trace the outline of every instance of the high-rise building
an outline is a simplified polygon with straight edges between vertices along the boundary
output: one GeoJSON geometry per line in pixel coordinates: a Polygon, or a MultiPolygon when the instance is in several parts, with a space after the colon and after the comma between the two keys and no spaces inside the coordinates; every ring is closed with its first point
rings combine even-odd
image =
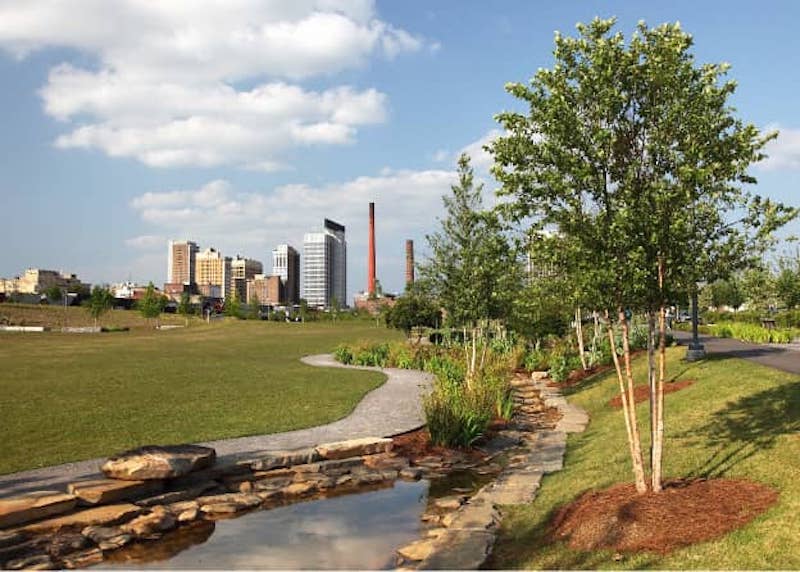
{"type": "Polygon", "coordinates": [[[231,272],[229,276],[228,291],[231,292],[235,291],[239,300],[243,303],[247,298],[247,280],[251,280],[257,275],[263,273],[263,266],[261,262],[257,260],[245,258],[238,255],[231,261],[231,272]]]}
{"type": "Polygon", "coordinates": [[[169,241],[168,250],[168,283],[173,284],[191,284],[195,279],[196,256],[199,251],[199,247],[195,242],[189,241],[169,241]]]}
{"type": "Polygon", "coordinates": [[[283,282],[279,276],[275,275],[268,276],[263,274],[258,274],[254,278],[247,281],[247,304],[253,303],[257,299],[260,305],[281,305],[285,303],[285,295],[283,282]]]}
{"type": "Polygon", "coordinates": [[[204,287],[200,291],[211,291],[207,287],[215,286],[219,287],[222,298],[227,298],[230,294],[232,270],[231,265],[232,261],[230,257],[223,257],[221,253],[213,248],[208,248],[196,255],[195,283],[200,287],[204,287]]]}
{"type": "Polygon", "coordinates": [[[346,305],[346,274],[347,270],[346,253],[345,226],[325,218],[323,232],[306,233],[304,237],[303,273],[304,283],[304,297],[310,306],[322,308],[330,307],[334,299],[342,306],[346,305]]]}
{"type": "Polygon", "coordinates": [[[280,277],[285,294],[285,299],[281,302],[290,305],[298,304],[300,297],[300,255],[293,247],[287,244],[280,244],[272,251],[273,259],[273,270],[272,274],[280,277]]]}

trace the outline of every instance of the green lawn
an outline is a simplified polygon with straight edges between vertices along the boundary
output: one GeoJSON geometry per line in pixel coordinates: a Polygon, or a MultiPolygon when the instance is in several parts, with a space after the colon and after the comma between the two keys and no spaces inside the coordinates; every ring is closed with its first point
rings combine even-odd
{"type": "MultiPolygon", "coordinates": [[[[778,504],[744,528],[719,539],[685,548],[664,556],[646,553],[626,556],[616,563],[609,552],[576,552],[561,544],[549,545],[545,537],[546,525],[553,511],[588,489],[603,489],[615,483],[632,480],[622,412],[606,405],[618,389],[615,374],[606,374],[590,380],[568,398],[589,411],[592,419],[586,432],[569,438],[564,470],[544,478],[539,494],[534,503],[508,509],[491,565],[496,568],[572,569],[579,568],[627,568],[800,569],[800,377],[737,359],[711,359],[691,366],[680,361],[685,348],[670,348],[669,375],[674,378],[698,380],[694,385],[666,396],[667,441],[665,445],[665,473],[667,477],[704,476],[742,477],[770,485],[781,493],[778,504]]],[[[649,437],[648,403],[638,407],[644,440],[649,437]]],[[[636,360],[637,379],[644,381],[645,359],[636,360]]]]}
{"type": "Polygon", "coordinates": [[[111,454],[131,447],[149,443],[170,444],[285,431],[326,423],[346,416],[367,392],[379,386],[386,379],[381,373],[313,368],[297,361],[302,355],[329,352],[342,341],[398,339],[399,334],[368,322],[309,323],[303,324],[227,321],[209,325],[196,323],[186,330],[155,331],[149,330],[101,334],[0,334],[0,474],[111,454]]]}

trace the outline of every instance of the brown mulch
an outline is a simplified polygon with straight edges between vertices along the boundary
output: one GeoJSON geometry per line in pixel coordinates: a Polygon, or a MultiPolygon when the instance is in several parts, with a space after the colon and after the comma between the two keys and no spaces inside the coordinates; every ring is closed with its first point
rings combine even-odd
{"type": "MultiPolygon", "coordinates": [[[[692,379],[685,380],[675,381],[664,384],[664,394],[672,393],[693,385],[696,381],[692,379]]],[[[634,399],[635,403],[640,403],[649,400],[650,390],[648,385],[639,385],[634,387],[634,399]]],[[[621,396],[618,394],[607,403],[614,408],[622,408],[622,403],[621,396]]]]}
{"type": "Polygon", "coordinates": [[[425,427],[417,430],[401,434],[393,437],[393,444],[392,451],[400,456],[407,458],[412,462],[426,457],[435,456],[446,459],[465,455],[470,458],[476,459],[483,459],[486,454],[474,449],[470,449],[458,450],[432,444],[429,432],[425,427]]]}
{"type": "Polygon", "coordinates": [[[600,549],[609,549],[621,552],[652,551],[664,554],[678,548],[713,539],[745,525],[777,502],[778,492],[764,485],[746,480],[722,479],[689,479],[668,481],[661,493],[637,494],[633,484],[621,484],[602,491],[589,491],[570,504],[557,511],[550,525],[549,537],[553,541],[566,541],[571,548],[586,551],[600,549]]]}

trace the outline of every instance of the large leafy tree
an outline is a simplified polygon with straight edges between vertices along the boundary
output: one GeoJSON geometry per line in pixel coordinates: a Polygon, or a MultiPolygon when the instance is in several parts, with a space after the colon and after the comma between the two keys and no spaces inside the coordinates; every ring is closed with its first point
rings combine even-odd
{"type": "Polygon", "coordinates": [[[430,300],[424,296],[413,292],[408,292],[398,299],[395,305],[387,310],[385,316],[386,326],[401,330],[408,335],[414,327],[420,326],[425,327],[435,327],[439,325],[441,318],[441,313],[436,305],[430,300]]]}
{"type": "Polygon", "coordinates": [[[569,275],[580,297],[588,298],[607,318],[607,333],[613,341],[612,322],[622,331],[622,360],[614,353],[636,486],[641,493],[648,489],[635,408],[630,358],[628,308],[646,312],[651,333],[649,369],[651,420],[650,488],[661,490],[661,465],[664,428],[663,391],[665,372],[665,309],[670,300],[686,294],[701,279],[715,278],[727,269],[746,266],[770,244],[772,232],[796,214],[794,210],[750,194],[745,185],[754,181],[746,169],[763,157],[761,149],[771,137],[737,119],[727,102],[736,84],[723,80],[727,65],[696,65],[690,50],[693,39],[676,24],[649,28],[641,22],[628,42],[621,33],[611,33],[615,21],[596,19],[589,24],[578,24],[578,38],[556,35],[553,68],[539,70],[529,84],[510,84],[507,91],[528,104],[528,113],[507,112],[497,116],[507,133],[490,146],[495,158],[494,174],[502,186],[501,193],[512,198],[505,211],[515,220],[532,220],[534,229],[556,228],[566,249],[562,271],[569,275]],[[656,372],[654,355],[656,320],[659,332],[659,364],[656,372]]]}
{"type": "Polygon", "coordinates": [[[441,229],[427,238],[432,254],[420,267],[420,280],[439,302],[446,312],[448,323],[455,326],[472,326],[483,320],[504,318],[508,316],[513,296],[519,277],[518,266],[509,242],[504,235],[497,216],[492,212],[483,208],[482,197],[483,185],[475,183],[469,156],[463,153],[458,160],[458,183],[451,187],[452,194],[443,197],[446,216],[440,221],[441,229]]]}

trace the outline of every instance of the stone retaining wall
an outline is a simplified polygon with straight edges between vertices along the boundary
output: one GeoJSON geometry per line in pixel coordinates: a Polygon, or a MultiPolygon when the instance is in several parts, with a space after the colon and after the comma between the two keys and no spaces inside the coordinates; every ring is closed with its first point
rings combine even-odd
{"type": "MultiPolygon", "coordinates": [[[[408,560],[417,560],[415,567],[419,569],[479,569],[487,559],[495,542],[498,527],[502,517],[500,509],[504,505],[524,504],[534,501],[543,476],[562,469],[568,433],[583,432],[589,420],[588,414],[582,409],[567,402],[559,391],[548,386],[545,375],[534,373],[530,379],[513,383],[517,402],[522,404],[523,413],[525,400],[538,394],[546,407],[554,407],[562,414],[553,431],[531,432],[525,429],[518,434],[521,445],[495,481],[485,486],[442,522],[446,528],[436,533],[435,537],[421,540],[398,552],[408,560]]],[[[520,423],[524,428],[526,424],[523,418],[520,423]]]]}

